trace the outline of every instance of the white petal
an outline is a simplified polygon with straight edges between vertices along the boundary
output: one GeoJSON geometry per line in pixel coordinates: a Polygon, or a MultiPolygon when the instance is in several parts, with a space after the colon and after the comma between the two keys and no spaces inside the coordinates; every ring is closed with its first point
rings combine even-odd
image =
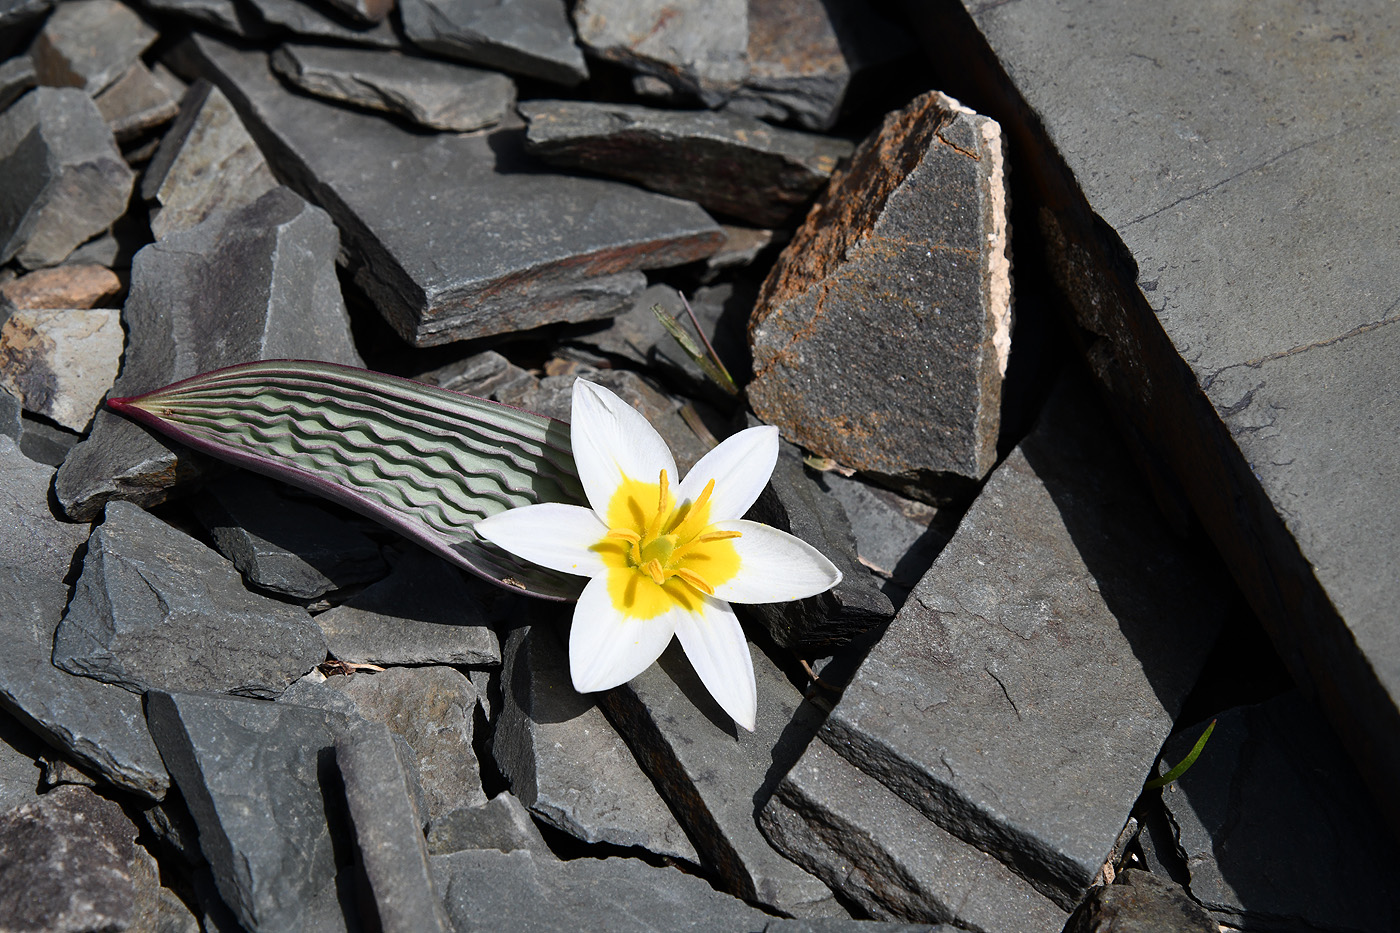
{"type": "Polygon", "coordinates": [[[750,649],[734,612],[728,604],[718,599],[706,598],[702,612],[698,614],[686,613],[677,621],[676,634],[691,664],[709,692],[731,718],[748,731],[753,731],[756,717],[756,688],[750,649]]]}
{"type": "Polygon", "coordinates": [[[605,690],[630,680],[653,664],[670,642],[675,631],[678,609],[647,620],[640,620],[622,615],[614,606],[608,590],[606,573],[593,578],[585,587],[575,608],[569,641],[569,665],[574,688],[581,693],[605,690]]]}
{"type": "Polygon", "coordinates": [[[580,479],[589,502],[596,513],[606,516],[611,499],[624,477],[643,482],[656,483],[663,468],[673,486],[677,475],[674,459],[665,442],[642,414],[607,389],[579,378],[574,385],[571,416],[571,444],[580,479]]]}
{"type": "Polygon", "coordinates": [[[686,476],[677,492],[677,501],[695,500],[711,478],[716,481],[711,500],[710,518],[712,522],[742,518],[767,485],[777,460],[779,433],[776,427],[764,425],[746,429],[726,439],[700,459],[686,476]]]}
{"type": "Polygon", "coordinates": [[[607,535],[609,529],[592,510],[579,506],[555,503],[544,503],[507,510],[475,523],[474,529],[479,536],[518,556],[548,568],[566,573],[588,576],[603,573],[606,569],[600,555],[589,549],[607,535]]]}
{"type": "Polygon", "coordinates": [[[766,525],[750,521],[735,520],[714,523],[719,530],[740,531],[741,537],[729,540],[740,556],[740,568],[735,577],[715,587],[714,597],[737,603],[769,603],[803,598],[823,592],[837,585],[843,579],[840,571],[814,547],[799,538],[766,525]]]}

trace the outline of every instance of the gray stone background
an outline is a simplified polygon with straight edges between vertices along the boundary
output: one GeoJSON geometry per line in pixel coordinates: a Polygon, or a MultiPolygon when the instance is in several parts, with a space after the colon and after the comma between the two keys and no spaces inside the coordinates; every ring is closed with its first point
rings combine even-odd
{"type": "Polygon", "coordinates": [[[757,0],[0,0],[0,848],[0,930],[1141,930],[1382,931],[1400,928],[1393,850],[1400,823],[1400,627],[1396,627],[1400,416],[1395,370],[1400,249],[1400,33],[1392,3],[757,0]],[[758,420],[780,426],[784,452],[754,516],[811,540],[846,574],[835,591],[794,604],[745,608],[760,696],[756,730],[735,731],[676,648],[626,686],[582,697],[568,686],[566,605],[527,599],[466,573],[390,530],[285,483],[217,463],[101,407],[198,373],[246,361],[291,357],[363,366],[566,419],[573,380],[598,380],[644,412],[688,468],[719,438],[758,420]],[[680,292],[743,391],[731,397],[685,356],[650,309],[682,314],[680,292]],[[1143,784],[1181,760],[1211,721],[1212,738],[1185,777],[1158,790],[1143,784]]]}

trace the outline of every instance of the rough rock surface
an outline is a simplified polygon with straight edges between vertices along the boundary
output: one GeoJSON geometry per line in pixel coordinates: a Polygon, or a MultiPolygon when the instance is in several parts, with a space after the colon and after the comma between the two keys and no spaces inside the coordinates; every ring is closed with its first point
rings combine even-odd
{"type": "Polygon", "coordinates": [[[114,0],[72,0],[58,5],[33,44],[30,52],[41,84],[52,87],[77,87],[92,97],[105,90],[129,71],[143,51],[156,39],[157,31],[145,23],[134,10],[114,0]]]}
{"type": "Polygon", "coordinates": [[[576,693],[569,678],[566,649],[553,629],[562,621],[556,613],[537,612],[538,624],[515,627],[507,641],[502,678],[502,706],[491,745],[493,756],[517,798],[547,823],[586,842],[639,848],[696,863],[700,859],[677,821],[620,736],[605,717],[592,696],[576,693]]]}
{"type": "Polygon", "coordinates": [[[276,697],[293,681],[326,659],[324,638],[304,610],[247,591],[236,571],[215,552],[128,502],[113,502],[107,507],[103,524],[93,532],[71,603],[54,638],[53,663],[66,670],[139,692],[152,690],[225,692],[267,698],[276,697]]]}
{"type": "MultiPolygon", "coordinates": [[[[731,97],[747,73],[748,3],[744,0],[701,2],[694,0],[583,0],[574,7],[573,15],[579,41],[594,54],[661,82],[670,92],[696,95],[707,107],[715,107],[731,97]]],[[[642,83],[642,91],[651,86],[642,83]]]]}
{"type": "Polygon", "coordinates": [[[1170,534],[1085,385],[1068,380],[1049,401],[1035,430],[998,468],[933,566],[859,670],[822,729],[828,744],[958,837],[992,853],[1065,908],[1073,908],[1109,856],[1173,721],[1212,647],[1228,602],[1219,581],[1170,534]]]}
{"type": "Polygon", "coordinates": [[[48,496],[53,477],[53,470],[26,457],[11,437],[0,437],[0,510],[6,518],[0,526],[0,562],[32,572],[36,577],[56,583],[68,577],[76,550],[88,539],[88,526],[59,521],[50,509],[48,496]]]}
{"type": "MultiPolygon", "coordinates": [[[[123,312],[130,348],[112,394],[137,395],[212,369],[257,359],[304,358],[358,365],[361,361],[350,340],[349,323],[334,266],[339,236],[328,215],[285,188],[277,188],[243,208],[215,216],[142,249],[133,265],[132,289],[123,312]]],[[[103,409],[94,420],[92,433],[64,462],[55,484],[56,495],[71,518],[91,520],[112,497],[150,505],[164,500],[172,486],[201,468],[198,457],[128,420],[103,409]]]]}
{"type": "Polygon", "coordinates": [[[101,306],[121,291],[121,282],[111,270],[99,265],[71,263],[30,272],[0,285],[0,310],[7,304],[18,309],[83,309],[101,306]]]}
{"type": "Polygon", "coordinates": [[[205,80],[194,83],[182,99],[177,119],[165,136],[142,178],[141,195],[152,204],[150,222],[155,239],[162,239],[170,232],[194,226],[218,209],[231,210],[250,204],[277,186],[268,165],[223,93],[205,80]]]}
{"type": "Polygon", "coordinates": [[[42,415],[73,431],[84,431],[117,375],[125,341],[118,310],[112,309],[45,309],[14,311],[0,329],[0,386],[10,390],[21,399],[25,410],[42,415]]]}
{"type": "Polygon", "coordinates": [[[1065,927],[1065,933],[1217,933],[1222,928],[1177,885],[1170,880],[1139,869],[1128,869],[1114,884],[1095,889],[1074,913],[1065,927]]]}
{"type": "Polygon", "coordinates": [[[26,269],[54,265],[64,260],[80,244],[105,230],[124,213],[136,177],[119,154],[111,131],[93,101],[83,92],[73,88],[38,87],[28,93],[0,115],[0,172],[7,180],[0,198],[0,262],[15,258],[26,269]]]}
{"type": "Polygon", "coordinates": [[[756,413],[795,442],[851,468],[880,474],[901,485],[924,486],[946,476],[979,480],[995,463],[1003,379],[1009,354],[1011,321],[1006,199],[999,125],[934,92],[889,117],[832,182],[767,277],[750,324],[755,374],[747,393],[756,413]]]}
{"type": "Polygon", "coordinates": [[[709,210],[758,226],[776,226],[790,221],[816,194],[852,148],[846,140],[778,128],[739,114],[665,110],[629,105],[574,101],[527,101],[518,108],[529,124],[525,150],[551,163],[626,179],[658,192],[692,200],[709,210]]]}
{"type": "Polygon", "coordinates": [[[428,850],[433,855],[441,855],[466,849],[492,848],[504,852],[526,849],[539,858],[548,859],[553,856],[525,806],[513,793],[502,792],[483,805],[454,810],[433,821],[427,835],[428,850]]]}
{"type": "Polygon", "coordinates": [[[195,37],[180,50],[186,69],[203,71],[225,91],[285,177],[332,212],[344,229],[356,281],[403,338],[420,346],[614,314],[644,285],[639,269],[684,263],[706,256],[722,243],[723,233],[697,206],[608,181],[519,171],[526,163],[515,133],[420,136],[376,117],[334,107],[287,92],[270,72],[263,55],[239,51],[209,38],[195,37]],[[388,182],[402,176],[416,179],[409,189],[388,182]],[[329,140],[354,140],[354,146],[327,145],[329,140]]]}
{"type": "Polygon", "coordinates": [[[575,85],[589,77],[585,61],[575,41],[562,0],[521,0],[508,4],[471,0],[398,0],[405,33],[412,43],[436,54],[568,86],[575,85]]]}
{"type": "Polygon", "coordinates": [[[95,98],[95,103],[119,143],[127,143],[172,119],[178,111],[179,97],[142,62],[138,59],[124,75],[95,98]]]}

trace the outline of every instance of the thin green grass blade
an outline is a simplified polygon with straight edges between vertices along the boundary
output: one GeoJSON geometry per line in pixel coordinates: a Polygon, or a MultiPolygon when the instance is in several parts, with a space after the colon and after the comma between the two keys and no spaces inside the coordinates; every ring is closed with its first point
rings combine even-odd
{"type": "Polygon", "coordinates": [[[1212,720],[1184,759],[1165,774],[1159,777],[1148,781],[1144,786],[1145,790],[1160,788],[1180,778],[1195,762],[1201,754],[1215,727],[1216,721],[1212,720]]]}
{"type": "Polygon", "coordinates": [[[683,350],[699,367],[708,378],[730,395],[737,395],[739,390],[732,377],[719,361],[717,356],[713,356],[700,348],[682,327],[677,319],[658,304],[652,307],[653,314],[683,350]]]}
{"type": "Polygon", "coordinates": [[[326,496],[390,527],[481,577],[553,600],[576,598],[585,580],[529,564],[475,536],[473,525],[483,518],[511,508],[541,502],[586,503],[574,466],[567,423],[512,407],[391,376],[323,362],[267,361],[238,365],[197,376],[135,398],[109,399],[108,406],[195,449],[326,496]]]}

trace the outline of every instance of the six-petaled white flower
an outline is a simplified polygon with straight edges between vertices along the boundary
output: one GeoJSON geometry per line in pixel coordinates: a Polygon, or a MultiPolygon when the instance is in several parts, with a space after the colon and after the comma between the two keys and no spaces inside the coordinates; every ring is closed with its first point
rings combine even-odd
{"type": "Polygon", "coordinates": [[[574,688],[581,692],[602,691],[630,680],[652,664],[676,635],[701,681],[728,715],[749,731],[755,727],[756,691],[750,651],[730,603],[763,603],[798,599],[822,592],[840,583],[841,573],[813,547],[786,532],[741,518],[767,484],[778,457],[778,429],[764,426],[742,430],[706,454],[677,486],[671,486],[677,468],[667,445],[643,416],[608,390],[580,378],[572,391],[571,445],[589,508],[551,502],[521,507],[489,517],[474,526],[479,536],[525,559],[562,572],[590,577],[575,608],[569,642],[569,662],[574,688]]]}

